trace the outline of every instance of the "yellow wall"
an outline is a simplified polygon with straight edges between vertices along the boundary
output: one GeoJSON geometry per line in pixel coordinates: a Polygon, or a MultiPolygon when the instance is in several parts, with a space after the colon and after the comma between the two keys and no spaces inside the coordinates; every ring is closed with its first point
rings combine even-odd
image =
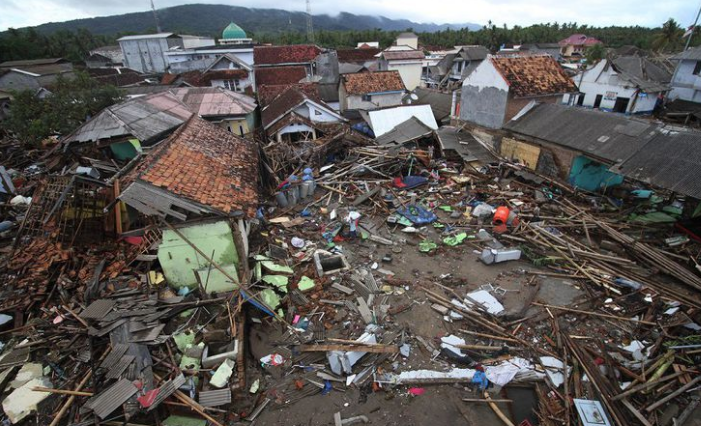
{"type": "Polygon", "coordinates": [[[229,126],[231,128],[231,132],[241,137],[239,126],[243,127],[244,134],[248,134],[250,131],[247,121],[244,119],[239,120],[222,120],[219,124],[223,129],[229,130],[229,126]]]}
{"type": "Polygon", "coordinates": [[[525,164],[531,169],[535,170],[536,169],[540,153],[540,147],[528,144],[509,138],[503,138],[501,144],[500,152],[502,156],[511,159],[516,159],[525,164]]]}

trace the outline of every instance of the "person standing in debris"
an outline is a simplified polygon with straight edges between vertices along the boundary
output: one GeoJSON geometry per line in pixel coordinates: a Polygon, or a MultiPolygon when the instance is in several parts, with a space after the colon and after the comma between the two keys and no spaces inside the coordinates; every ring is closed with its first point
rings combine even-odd
{"type": "Polygon", "coordinates": [[[346,216],[346,221],[349,225],[350,231],[350,238],[356,238],[357,236],[357,227],[359,222],[359,218],[361,217],[360,213],[355,211],[350,211],[347,217],[346,216]]]}

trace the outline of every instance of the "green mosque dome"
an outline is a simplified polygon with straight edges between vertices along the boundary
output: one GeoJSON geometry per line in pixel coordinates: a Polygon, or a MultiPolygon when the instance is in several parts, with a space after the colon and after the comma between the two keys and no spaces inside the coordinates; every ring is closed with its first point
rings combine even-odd
{"type": "Polygon", "coordinates": [[[245,31],[235,23],[231,22],[222,32],[222,39],[243,39],[247,38],[245,31]]]}

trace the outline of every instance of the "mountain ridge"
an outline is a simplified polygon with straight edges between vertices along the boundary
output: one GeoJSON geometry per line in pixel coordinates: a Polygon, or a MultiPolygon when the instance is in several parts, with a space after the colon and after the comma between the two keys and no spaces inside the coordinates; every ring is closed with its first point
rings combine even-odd
{"type": "MultiPolygon", "coordinates": [[[[186,4],[156,10],[162,31],[198,35],[209,35],[219,37],[224,27],[233,21],[248,33],[258,34],[306,31],[306,13],[276,9],[263,9],[215,4],[186,4]]],[[[477,30],[482,26],[474,23],[452,24],[417,23],[406,19],[393,19],[382,16],[358,15],[341,11],[337,16],[323,15],[313,15],[314,30],[335,31],[364,30],[403,31],[410,28],[416,32],[435,32],[441,30],[467,28],[477,30]]],[[[151,11],[146,11],[90,18],[85,18],[61,22],[51,22],[31,27],[17,28],[21,30],[32,28],[41,34],[49,34],[62,30],[75,31],[83,27],[96,35],[114,35],[128,33],[141,33],[155,30],[155,24],[151,11]]]]}

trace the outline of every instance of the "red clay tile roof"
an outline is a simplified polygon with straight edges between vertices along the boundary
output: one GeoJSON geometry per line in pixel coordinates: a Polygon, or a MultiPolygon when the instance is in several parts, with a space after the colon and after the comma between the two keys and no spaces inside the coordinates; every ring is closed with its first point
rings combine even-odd
{"type": "Polygon", "coordinates": [[[394,91],[405,91],[405,86],[398,71],[393,70],[391,71],[369,72],[364,73],[346,74],[341,75],[341,81],[347,93],[354,95],[360,95],[370,93],[376,93],[394,91]]]}
{"type": "Polygon", "coordinates": [[[165,85],[169,85],[173,83],[178,77],[178,74],[165,73],[162,77],[161,80],[161,84],[165,85]]]}
{"type": "Polygon", "coordinates": [[[311,62],[321,53],[321,49],[315,45],[288,45],[284,46],[258,46],[254,47],[254,61],[255,65],[270,65],[292,63],[307,63],[311,62]]]}
{"type": "Polygon", "coordinates": [[[166,140],[155,156],[149,158],[149,164],[138,178],[175,195],[210,207],[225,214],[240,209],[253,218],[258,201],[258,158],[257,147],[254,142],[244,139],[198,117],[194,116],[166,140]]]}
{"type": "Polygon", "coordinates": [[[285,91],[290,88],[294,88],[306,94],[309,98],[317,100],[320,99],[318,88],[318,84],[314,83],[298,83],[300,84],[280,85],[258,85],[257,92],[260,107],[264,107],[271,103],[274,99],[285,91]]]}
{"type": "Polygon", "coordinates": [[[506,81],[510,88],[510,92],[517,97],[551,95],[575,92],[578,90],[574,83],[555,60],[549,55],[532,55],[534,56],[492,57],[491,60],[493,65],[506,81]]]}
{"type": "Polygon", "coordinates": [[[302,66],[289,66],[287,67],[279,67],[259,68],[255,70],[256,86],[265,85],[282,85],[298,83],[301,80],[307,77],[306,67],[302,66]]]}
{"type": "Polygon", "coordinates": [[[589,37],[583,34],[573,34],[567,38],[562,40],[558,43],[561,46],[571,45],[580,46],[580,45],[587,46],[591,46],[602,43],[601,41],[593,37],[589,37]]]}
{"type": "Polygon", "coordinates": [[[382,54],[385,60],[413,60],[424,59],[425,57],[424,52],[417,50],[396,50],[394,51],[384,51],[382,54]]]}
{"type": "Polygon", "coordinates": [[[347,49],[341,49],[337,50],[337,55],[339,62],[363,62],[378,59],[374,56],[382,51],[380,48],[369,48],[347,49]]]}

